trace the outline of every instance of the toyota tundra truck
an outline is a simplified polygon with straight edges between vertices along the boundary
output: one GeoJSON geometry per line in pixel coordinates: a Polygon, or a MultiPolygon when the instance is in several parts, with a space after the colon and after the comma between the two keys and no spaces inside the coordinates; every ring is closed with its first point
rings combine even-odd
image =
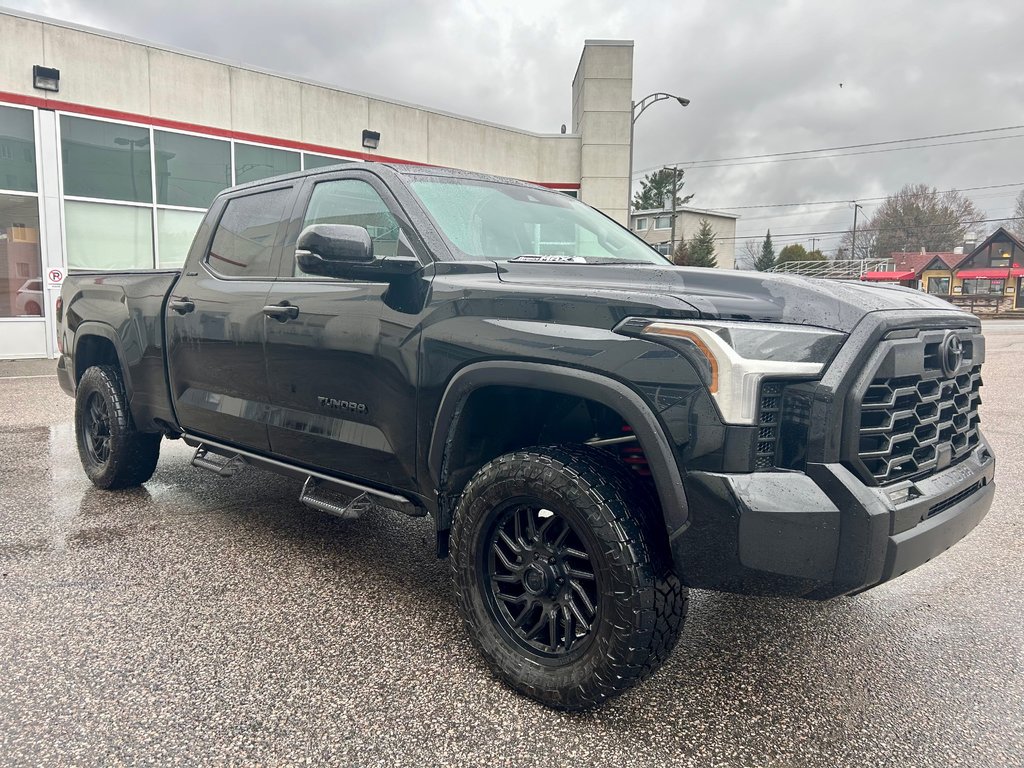
{"type": "Polygon", "coordinates": [[[74,398],[76,439],[84,470],[95,485],[110,490],[143,484],[154,474],[162,439],[179,439],[194,449],[193,466],[225,477],[246,465],[294,477],[300,503],[344,519],[390,511],[433,519],[438,557],[449,557],[457,607],[469,636],[496,675],[527,696],[563,710],[590,708],[638,683],[665,662],[682,630],[690,588],[823,600],[879,586],[939,555],[973,529],[988,511],[995,491],[993,454],[978,425],[985,343],[978,318],[920,291],[755,272],[676,267],[625,228],[570,196],[518,181],[439,168],[353,163],[233,187],[215,198],[180,271],[74,272],[64,282],[58,307],[61,387],[74,398]]]}

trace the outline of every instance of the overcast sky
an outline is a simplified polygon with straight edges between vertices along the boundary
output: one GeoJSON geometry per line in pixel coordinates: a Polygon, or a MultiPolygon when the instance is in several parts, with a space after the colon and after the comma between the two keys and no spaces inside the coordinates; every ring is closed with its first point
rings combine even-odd
{"type": "MultiPolygon", "coordinates": [[[[686,110],[669,101],[652,106],[637,123],[634,168],[645,169],[668,163],[804,150],[1024,124],[1024,0],[869,0],[785,2],[723,0],[642,2],[575,0],[352,2],[344,0],[247,0],[241,3],[212,0],[0,0],[12,7],[357,90],[541,132],[555,132],[571,118],[571,82],[585,38],[634,39],[634,98],[665,90],[693,100],[686,110]]],[[[685,191],[696,195],[691,205],[714,207],[879,197],[909,182],[924,182],[942,189],[1017,183],[1021,186],[967,193],[992,219],[1011,215],[1015,195],[1024,187],[1024,128],[947,140],[973,142],[904,151],[688,170],[685,191]]],[[[810,240],[784,234],[848,228],[853,208],[842,204],[830,207],[743,209],[738,234],[762,236],[769,225],[779,242],[810,240]]],[[[835,235],[818,241],[828,252],[839,242],[835,235]]]]}

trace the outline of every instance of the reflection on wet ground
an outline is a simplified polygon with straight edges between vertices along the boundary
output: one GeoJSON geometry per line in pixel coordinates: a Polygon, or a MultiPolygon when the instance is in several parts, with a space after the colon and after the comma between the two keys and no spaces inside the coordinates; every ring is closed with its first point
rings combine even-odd
{"type": "Polygon", "coordinates": [[[146,762],[256,763],[423,764],[808,765],[1006,765],[1019,761],[1024,747],[1021,561],[1021,441],[1010,346],[1024,339],[1002,333],[990,343],[983,418],[1000,460],[996,506],[981,528],[946,555],[881,589],[824,604],[695,593],[683,641],[663,671],[634,692],[593,713],[569,715],[546,710],[513,694],[492,679],[459,627],[450,594],[447,563],[433,559],[431,522],[384,514],[343,522],[299,506],[297,483],[249,470],[227,480],[190,468],[187,447],[167,441],[156,476],[141,489],[111,493],[94,490],[80,470],[73,434],[71,404],[52,379],[0,379],[0,680],[0,755],[4,764],[146,762]]]}

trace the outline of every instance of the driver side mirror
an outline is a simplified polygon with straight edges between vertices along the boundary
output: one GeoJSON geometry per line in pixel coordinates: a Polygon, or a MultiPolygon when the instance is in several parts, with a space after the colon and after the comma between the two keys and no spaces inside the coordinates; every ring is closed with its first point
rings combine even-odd
{"type": "Polygon", "coordinates": [[[307,226],[300,234],[296,244],[295,260],[298,267],[303,273],[330,277],[386,281],[418,273],[422,268],[415,256],[375,257],[373,251],[373,241],[365,227],[353,225],[319,224],[307,226]]]}
{"type": "Polygon", "coordinates": [[[319,224],[307,226],[300,234],[296,244],[296,262],[302,271],[309,274],[336,276],[338,266],[359,264],[368,265],[374,263],[372,238],[364,227],[352,225],[319,224]]]}

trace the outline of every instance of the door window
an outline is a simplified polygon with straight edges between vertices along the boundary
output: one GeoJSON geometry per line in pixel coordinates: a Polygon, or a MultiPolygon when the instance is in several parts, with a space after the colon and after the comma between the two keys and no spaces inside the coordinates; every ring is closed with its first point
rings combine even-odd
{"type": "MultiPolygon", "coordinates": [[[[351,179],[323,182],[315,186],[309,203],[302,228],[316,224],[336,224],[360,226],[366,229],[373,243],[374,256],[384,257],[397,255],[400,226],[379,194],[367,182],[351,179]]],[[[303,274],[296,268],[295,275],[303,274]]]]}
{"type": "Polygon", "coordinates": [[[285,207],[291,195],[291,189],[279,189],[231,199],[219,221],[206,262],[211,270],[221,276],[240,278],[258,278],[271,276],[271,265],[278,228],[285,214],[285,207]]]}

